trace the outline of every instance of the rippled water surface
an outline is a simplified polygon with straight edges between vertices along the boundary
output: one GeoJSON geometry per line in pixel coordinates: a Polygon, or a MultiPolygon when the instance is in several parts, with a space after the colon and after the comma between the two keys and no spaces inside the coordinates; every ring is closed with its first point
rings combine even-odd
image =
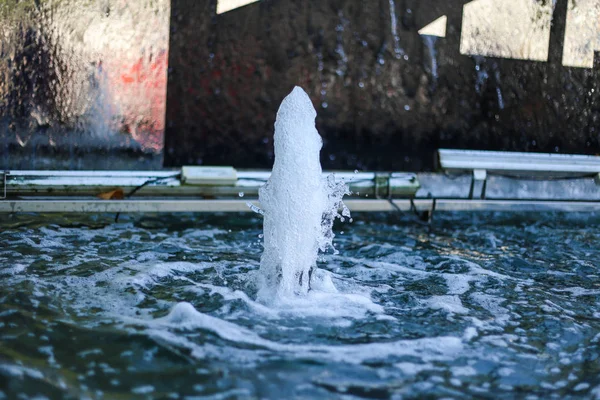
{"type": "Polygon", "coordinates": [[[325,255],[309,296],[268,307],[254,301],[256,293],[253,283],[261,252],[261,218],[245,215],[214,215],[122,216],[117,224],[113,216],[5,215],[0,223],[0,398],[30,398],[37,395],[49,398],[383,398],[600,398],[600,217],[592,215],[503,215],[438,214],[431,230],[407,216],[356,214],[353,222],[336,225],[338,255],[325,255]]]}

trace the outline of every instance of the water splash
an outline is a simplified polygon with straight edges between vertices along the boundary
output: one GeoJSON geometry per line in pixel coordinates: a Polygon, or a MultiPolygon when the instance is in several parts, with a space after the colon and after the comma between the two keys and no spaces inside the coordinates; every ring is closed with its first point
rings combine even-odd
{"type": "Polygon", "coordinates": [[[505,105],[502,92],[500,86],[501,82],[500,73],[497,63],[494,63],[493,65],[495,81],[496,81],[496,91],[498,102],[499,109],[502,110],[505,108],[505,105]]]}
{"type": "Polygon", "coordinates": [[[390,13],[391,27],[391,32],[393,37],[394,45],[393,50],[394,48],[394,57],[399,60],[404,54],[404,50],[401,48],[397,25],[397,19],[395,1],[393,0],[389,0],[390,13]]]}
{"type": "Polygon", "coordinates": [[[323,54],[322,49],[322,41],[323,31],[318,32],[320,37],[319,44],[316,55],[317,57],[317,68],[319,77],[320,85],[320,101],[322,108],[327,108],[328,104],[326,100],[327,94],[327,90],[328,84],[324,73],[325,67],[323,54]]]}
{"type": "Polygon", "coordinates": [[[338,56],[338,60],[337,64],[336,73],[339,76],[343,76],[346,74],[348,67],[348,58],[345,52],[343,44],[343,37],[345,26],[348,22],[344,17],[343,12],[339,10],[338,15],[340,21],[336,28],[337,35],[336,36],[336,46],[335,51],[338,56]]]}
{"type": "Polygon", "coordinates": [[[500,87],[498,86],[497,85],[496,90],[498,101],[498,105],[501,111],[502,110],[505,108],[502,92],[500,87]]]}
{"type": "Polygon", "coordinates": [[[90,90],[93,94],[90,107],[88,111],[88,118],[89,130],[93,138],[109,142],[111,137],[115,136],[115,129],[111,126],[115,116],[117,113],[114,105],[115,103],[111,95],[109,86],[108,75],[100,62],[94,74],[90,79],[90,90]]]}
{"type": "Polygon", "coordinates": [[[434,88],[438,78],[438,72],[437,51],[435,45],[438,38],[434,36],[424,35],[423,38],[425,44],[427,48],[429,53],[430,63],[430,69],[434,88]]]}
{"type": "Polygon", "coordinates": [[[349,217],[349,212],[342,204],[342,197],[349,192],[344,182],[336,182],[332,175],[323,180],[319,156],[322,145],[321,137],[315,127],[316,112],[308,95],[300,87],[295,87],[282,103],[277,114],[274,139],[275,149],[275,160],[271,176],[266,184],[260,189],[259,198],[264,214],[264,246],[258,278],[258,300],[265,303],[308,293],[311,273],[315,269],[319,251],[325,251],[333,247],[332,242],[334,236],[331,228],[336,217],[349,217]],[[338,214],[339,207],[343,207],[342,216],[338,214]]]}
{"type": "MultiPolygon", "coordinates": [[[[475,68],[477,76],[475,87],[477,93],[481,95],[484,86],[490,78],[490,74],[484,57],[480,56],[474,56],[475,68]]],[[[493,72],[493,76],[496,85],[495,90],[499,109],[502,110],[505,108],[505,104],[501,88],[501,79],[498,64],[494,61],[491,68],[493,72]]]]}
{"type": "Polygon", "coordinates": [[[382,68],[385,64],[385,60],[384,56],[386,52],[387,46],[387,45],[384,40],[384,42],[379,51],[377,55],[375,68],[375,72],[378,77],[382,73],[382,68]]]}
{"type": "Polygon", "coordinates": [[[483,86],[488,79],[489,75],[485,66],[484,58],[480,56],[474,56],[475,68],[477,75],[476,83],[475,87],[477,94],[481,94],[483,86]]]}

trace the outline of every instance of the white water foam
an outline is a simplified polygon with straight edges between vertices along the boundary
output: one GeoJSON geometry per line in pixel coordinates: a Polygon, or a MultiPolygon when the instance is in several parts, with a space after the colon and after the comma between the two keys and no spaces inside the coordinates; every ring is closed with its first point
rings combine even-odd
{"type": "MultiPolygon", "coordinates": [[[[316,112],[308,95],[300,87],[295,87],[291,93],[284,99],[278,111],[275,126],[274,142],[275,148],[275,160],[272,173],[267,183],[260,189],[259,200],[264,212],[264,250],[258,275],[258,300],[269,304],[298,295],[306,295],[309,289],[311,272],[315,269],[319,250],[325,251],[333,247],[332,242],[334,236],[331,229],[341,203],[341,198],[349,191],[343,182],[336,182],[333,176],[323,179],[319,157],[322,144],[322,140],[315,126],[316,112]]],[[[345,208],[343,215],[350,216],[345,208]]]]}
{"type": "Polygon", "coordinates": [[[461,338],[452,336],[445,336],[388,342],[347,345],[330,345],[290,344],[276,342],[263,338],[251,330],[233,323],[216,318],[198,311],[189,303],[182,302],[175,305],[169,314],[165,317],[153,320],[136,320],[132,318],[129,323],[148,325],[147,334],[156,340],[191,349],[191,356],[197,358],[205,358],[207,348],[191,341],[183,336],[174,334],[161,328],[170,328],[178,331],[205,330],[212,332],[225,340],[241,345],[256,346],[270,351],[283,352],[298,358],[322,359],[334,362],[341,362],[355,364],[401,356],[418,357],[425,362],[450,359],[457,356],[464,351],[464,344],[461,338]]]}

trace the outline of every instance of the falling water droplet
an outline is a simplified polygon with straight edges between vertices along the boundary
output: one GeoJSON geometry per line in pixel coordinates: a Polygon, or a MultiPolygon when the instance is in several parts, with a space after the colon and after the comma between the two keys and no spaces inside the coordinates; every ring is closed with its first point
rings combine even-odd
{"type": "Polygon", "coordinates": [[[391,33],[393,38],[394,44],[393,43],[394,51],[394,55],[396,59],[400,59],[404,54],[404,52],[400,45],[400,39],[398,33],[396,10],[395,1],[393,0],[389,0],[391,33]]]}
{"type": "Polygon", "coordinates": [[[240,198],[244,197],[244,192],[239,192],[238,195],[240,198]]]}
{"type": "MultiPolygon", "coordinates": [[[[437,37],[425,35],[423,39],[428,50],[430,60],[430,70],[434,86],[436,84],[438,77],[438,70],[437,53],[435,45],[437,40],[437,37]]],[[[476,70],[480,67],[476,64],[476,70]]]]}

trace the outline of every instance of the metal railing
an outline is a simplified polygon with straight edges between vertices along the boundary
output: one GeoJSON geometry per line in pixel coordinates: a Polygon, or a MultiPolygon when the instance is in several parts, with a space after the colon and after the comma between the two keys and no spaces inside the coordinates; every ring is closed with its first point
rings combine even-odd
{"type": "MultiPolygon", "coordinates": [[[[352,193],[345,201],[350,210],[364,212],[412,211],[430,218],[434,211],[541,211],[589,212],[600,211],[600,178],[600,157],[588,156],[448,150],[439,150],[439,158],[443,171],[436,173],[413,173],[335,172],[335,178],[346,181],[352,193]]],[[[4,171],[2,179],[4,196],[0,203],[0,213],[29,212],[82,212],[86,213],[159,212],[247,212],[259,210],[258,190],[268,181],[270,171],[239,171],[229,167],[185,167],[180,170],[158,171],[4,171]]]]}

